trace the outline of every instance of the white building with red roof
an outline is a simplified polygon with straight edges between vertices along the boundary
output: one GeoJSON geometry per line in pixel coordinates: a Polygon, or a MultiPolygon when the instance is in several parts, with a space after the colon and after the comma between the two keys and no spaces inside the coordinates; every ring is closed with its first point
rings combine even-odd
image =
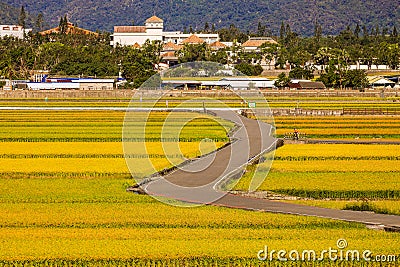
{"type": "Polygon", "coordinates": [[[196,35],[183,33],[179,31],[171,32],[164,32],[164,21],[157,16],[153,16],[146,20],[144,26],[114,26],[114,32],[112,38],[111,45],[115,46],[120,45],[133,45],[136,43],[142,46],[147,40],[152,41],[161,41],[167,44],[168,43],[179,45],[186,43],[200,43],[204,42],[210,44],[219,41],[219,35],[207,33],[207,34],[200,33],[196,35]]]}
{"type": "Polygon", "coordinates": [[[139,45],[143,45],[147,40],[154,41],[158,40],[159,41],[163,41],[163,20],[155,16],[153,16],[145,21],[145,26],[114,26],[114,32],[112,38],[111,45],[117,46],[117,44],[125,46],[126,45],[133,45],[137,43],[139,45]]]}

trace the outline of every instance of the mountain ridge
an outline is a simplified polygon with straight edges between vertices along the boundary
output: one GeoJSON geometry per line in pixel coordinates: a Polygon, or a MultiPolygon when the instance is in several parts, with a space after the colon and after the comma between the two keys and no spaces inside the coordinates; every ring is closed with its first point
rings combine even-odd
{"type": "MultiPolygon", "coordinates": [[[[355,27],[357,23],[370,30],[378,27],[382,29],[386,28],[390,31],[395,25],[400,26],[400,0],[310,0],[250,0],[246,1],[236,0],[229,1],[223,0],[215,0],[211,1],[203,0],[174,0],[156,1],[144,0],[140,1],[134,0],[103,0],[99,1],[91,0],[82,1],[78,0],[38,0],[34,1],[22,0],[4,0],[3,2],[17,10],[17,13],[22,5],[33,17],[42,12],[48,27],[54,27],[58,25],[59,18],[67,14],[71,22],[93,31],[97,30],[112,31],[114,25],[142,25],[149,16],[156,15],[163,19],[166,30],[181,30],[192,28],[196,31],[202,30],[206,22],[210,25],[215,24],[215,28],[219,29],[234,24],[244,32],[248,31],[255,32],[260,21],[274,35],[278,35],[281,23],[289,24],[293,31],[303,36],[313,35],[316,21],[321,25],[323,34],[328,35],[337,34],[348,26],[355,27]]],[[[5,23],[4,15],[0,14],[0,22],[5,23]]],[[[12,18],[18,17],[18,13],[7,17],[12,18]]]]}

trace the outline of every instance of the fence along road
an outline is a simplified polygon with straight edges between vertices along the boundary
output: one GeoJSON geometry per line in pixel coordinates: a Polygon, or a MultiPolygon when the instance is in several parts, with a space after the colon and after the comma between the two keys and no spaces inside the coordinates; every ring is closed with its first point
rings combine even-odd
{"type": "Polygon", "coordinates": [[[236,170],[247,163],[251,159],[274,147],[277,140],[270,135],[271,126],[259,121],[246,118],[233,111],[227,111],[217,110],[214,115],[234,122],[239,126],[237,131],[231,136],[232,144],[216,152],[192,162],[180,169],[172,172],[143,186],[144,191],[148,194],[171,198],[193,203],[199,203],[234,208],[288,214],[311,216],[361,223],[393,230],[400,230],[400,216],[377,214],[373,213],[343,210],[338,210],[287,203],[238,195],[224,192],[218,190],[218,184],[236,170]]]}

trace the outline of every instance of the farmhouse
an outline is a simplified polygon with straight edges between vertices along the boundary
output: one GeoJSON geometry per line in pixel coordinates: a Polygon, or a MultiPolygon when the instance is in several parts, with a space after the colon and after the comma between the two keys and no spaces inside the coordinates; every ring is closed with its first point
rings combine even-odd
{"type": "Polygon", "coordinates": [[[197,35],[183,33],[179,31],[169,32],[164,32],[164,21],[156,16],[152,16],[146,20],[144,26],[114,26],[114,32],[112,38],[111,45],[116,46],[119,44],[124,46],[137,44],[142,45],[148,40],[151,41],[160,41],[164,43],[171,43],[179,45],[184,43],[199,42],[199,38],[203,42],[210,44],[219,41],[219,34],[195,34],[197,35]]]}
{"type": "Polygon", "coordinates": [[[21,26],[15,25],[0,25],[0,38],[2,38],[6,36],[13,37],[17,38],[22,39],[24,38],[24,34],[26,34],[32,31],[32,29],[25,29],[21,26]]]}

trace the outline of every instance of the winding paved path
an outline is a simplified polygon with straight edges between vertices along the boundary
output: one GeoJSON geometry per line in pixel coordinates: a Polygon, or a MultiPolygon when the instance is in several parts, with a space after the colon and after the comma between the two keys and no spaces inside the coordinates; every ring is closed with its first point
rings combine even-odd
{"type": "Polygon", "coordinates": [[[207,156],[194,161],[180,169],[144,185],[143,188],[146,193],[157,196],[161,196],[185,201],[193,203],[200,203],[227,207],[278,213],[291,214],[321,217],[353,222],[359,222],[369,225],[393,228],[400,228],[400,216],[387,215],[363,212],[330,209],[293,204],[232,194],[224,192],[218,190],[218,185],[233,172],[245,164],[251,159],[275,146],[276,140],[270,136],[271,126],[265,123],[240,116],[235,111],[227,111],[217,110],[214,114],[226,120],[234,121],[239,127],[237,131],[230,137],[233,141],[231,145],[207,156]]]}

